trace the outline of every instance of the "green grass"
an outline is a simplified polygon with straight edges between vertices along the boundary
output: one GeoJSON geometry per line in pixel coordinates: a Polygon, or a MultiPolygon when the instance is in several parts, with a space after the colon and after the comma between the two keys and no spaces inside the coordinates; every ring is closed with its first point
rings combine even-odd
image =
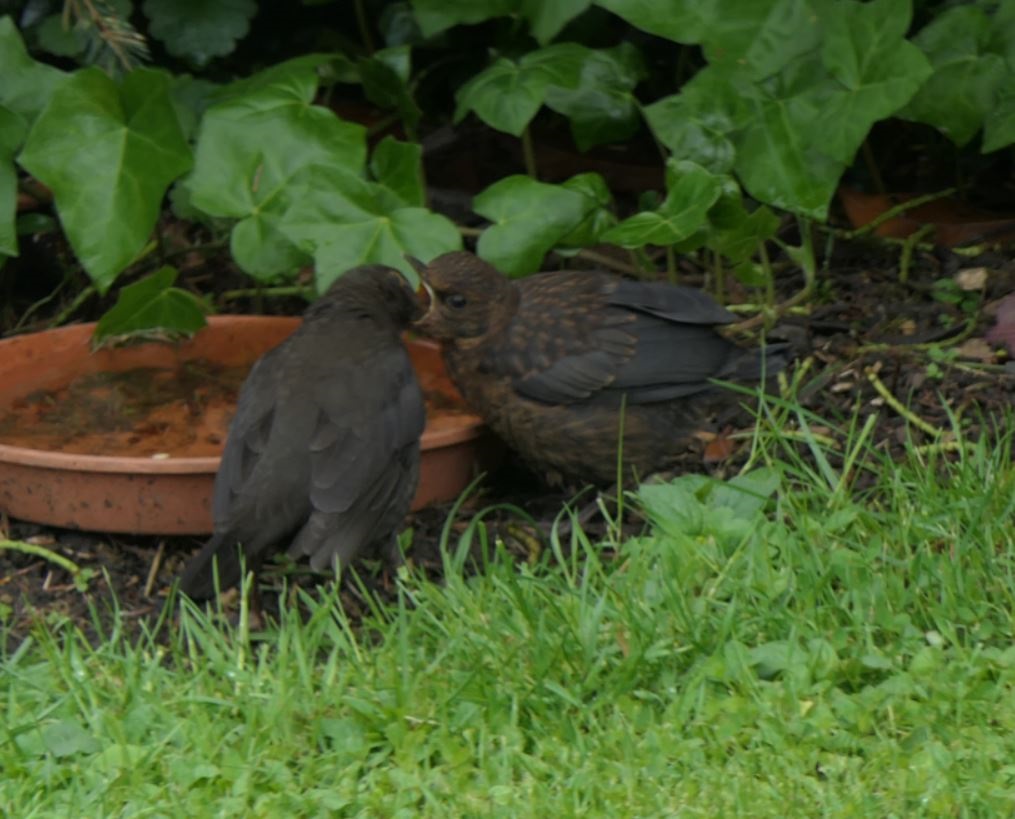
{"type": "Polygon", "coordinates": [[[490,542],[491,563],[479,577],[463,578],[456,554],[449,554],[447,584],[436,586],[410,574],[402,578],[398,606],[379,608],[354,630],[334,597],[310,602],[309,622],[285,614],[276,632],[253,641],[186,608],[167,645],[113,635],[94,650],[69,628],[41,630],[7,660],[1,685],[0,804],[10,816],[738,816],[1005,816],[1015,804],[1015,475],[1011,461],[1012,423],[997,447],[976,441],[947,456],[934,447],[895,465],[880,455],[857,422],[836,451],[802,422],[797,444],[763,429],[755,444],[755,470],[726,486],[695,477],[645,489],[638,500],[652,523],[644,535],[622,544],[593,544],[579,532],[550,549],[536,566],[514,565],[490,542]]]}

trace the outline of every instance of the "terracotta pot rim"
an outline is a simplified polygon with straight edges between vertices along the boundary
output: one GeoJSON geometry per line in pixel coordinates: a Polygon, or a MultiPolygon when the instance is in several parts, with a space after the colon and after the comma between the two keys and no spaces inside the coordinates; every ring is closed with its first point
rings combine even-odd
{"type": "MultiPolygon", "coordinates": [[[[9,445],[0,443],[0,461],[58,471],[139,474],[213,474],[217,472],[221,458],[217,456],[166,458],[96,455],[56,452],[9,445]]],[[[469,413],[459,415],[460,424],[453,428],[425,431],[420,441],[423,451],[439,450],[476,437],[484,425],[482,419],[469,413]]],[[[254,324],[287,321],[298,322],[300,317],[238,314],[222,314],[208,317],[208,325],[246,323],[254,324]]],[[[85,328],[94,331],[95,323],[79,323],[42,332],[46,334],[80,333],[85,328]]],[[[413,344],[437,348],[437,344],[427,339],[413,338],[413,344]]]]}

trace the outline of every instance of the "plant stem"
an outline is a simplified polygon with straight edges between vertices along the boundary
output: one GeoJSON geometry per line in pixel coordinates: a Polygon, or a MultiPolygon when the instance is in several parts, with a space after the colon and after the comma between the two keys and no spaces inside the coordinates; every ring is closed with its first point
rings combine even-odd
{"type": "MultiPolygon", "coordinates": [[[[762,266],[765,273],[765,306],[770,309],[775,307],[776,302],[776,298],[774,286],[774,275],[768,254],[766,245],[763,241],[759,243],[759,254],[762,266]]],[[[807,290],[806,284],[804,289],[807,290]]]]}
{"type": "Polygon", "coordinates": [[[641,272],[637,267],[588,249],[581,249],[576,254],[578,257],[614,270],[636,276],[638,276],[641,272]]]}
{"type": "Polygon", "coordinates": [[[905,240],[900,257],[899,281],[904,283],[908,281],[911,261],[914,249],[920,242],[920,240],[936,229],[934,224],[929,223],[922,226],[905,240]]]}
{"type": "Polygon", "coordinates": [[[68,320],[75,311],[97,291],[93,284],[89,284],[78,294],[68,307],[67,307],[49,323],[48,328],[58,327],[68,320]]]}
{"type": "Polygon", "coordinates": [[[678,280],[676,265],[676,259],[675,252],[672,245],[667,245],[665,250],[666,256],[666,265],[667,277],[670,282],[675,284],[678,280]]]}
{"type": "Polygon", "coordinates": [[[81,567],[69,559],[45,547],[18,540],[5,539],[0,539],[0,550],[11,550],[39,557],[62,568],[72,575],[75,579],[79,577],[82,571],[81,567]]]}
{"type": "Polygon", "coordinates": [[[358,29],[362,44],[369,55],[373,55],[375,50],[364,5],[364,0],[354,0],[354,5],[358,29]]]}
{"type": "Polygon", "coordinates": [[[220,301],[231,301],[246,298],[259,298],[264,296],[277,297],[299,296],[312,297],[314,293],[313,288],[299,285],[292,286],[260,287],[230,290],[222,292],[218,297],[220,301]]]}
{"type": "Polygon", "coordinates": [[[846,232],[845,238],[857,238],[872,233],[882,224],[908,211],[923,205],[951,195],[958,191],[954,186],[941,191],[914,198],[898,204],[880,214],[873,220],[855,230],[846,232]]]}
{"type": "Polygon", "coordinates": [[[872,368],[868,370],[866,374],[868,379],[878,393],[892,409],[910,423],[930,435],[936,438],[942,434],[941,430],[936,428],[903,405],[888,389],[872,368]]]}
{"type": "Polygon", "coordinates": [[[721,305],[725,300],[725,271],[718,251],[712,251],[712,263],[714,283],[714,288],[717,300],[721,305]]]}
{"type": "Polygon", "coordinates": [[[886,191],[885,185],[868,139],[865,138],[862,144],[862,152],[865,165],[878,193],[884,195],[886,191]]]}
{"type": "Polygon", "coordinates": [[[529,126],[527,124],[521,135],[521,140],[524,162],[527,175],[534,179],[538,180],[538,170],[536,162],[535,153],[529,126]]]}

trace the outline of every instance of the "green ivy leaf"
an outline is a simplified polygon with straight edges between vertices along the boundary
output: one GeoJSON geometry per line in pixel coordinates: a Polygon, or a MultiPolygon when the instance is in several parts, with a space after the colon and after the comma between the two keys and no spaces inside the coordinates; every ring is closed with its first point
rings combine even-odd
{"type": "Polygon", "coordinates": [[[589,52],[583,62],[577,86],[572,88],[550,85],[547,90],[546,104],[554,110],[568,117],[576,144],[582,152],[598,144],[621,141],[631,136],[640,126],[639,105],[632,92],[645,73],[642,57],[633,45],[625,43],[613,49],[589,52]]]}
{"type": "Polygon", "coordinates": [[[316,265],[316,281],[321,292],[346,269],[365,263],[381,263],[400,269],[413,282],[418,278],[403,255],[428,258],[461,248],[461,237],[456,227],[444,217],[421,208],[403,206],[397,197],[385,187],[367,181],[334,167],[315,166],[307,169],[292,181],[291,205],[275,225],[295,245],[312,254],[316,265]]]}
{"type": "Polygon", "coordinates": [[[543,0],[521,0],[521,13],[529,22],[532,35],[540,45],[545,45],[553,39],[567,23],[585,11],[591,4],[591,0],[554,0],[550,2],[543,0]]]}
{"type": "Polygon", "coordinates": [[[775,74],[799,56],[811,51],[820,40],[820,20],[827,9],[823,6],[820,15],[814,11],[809,0],[768,0],[762,3],[755,0],[724,0],[720,3],[705,3],[700,5],[713,7],[702,37],[705,54],[710,64],[736,66],[741,73],[753,80],[758,81],[775,74]]]}
{"type": "Polygon", "coordinates": [[[736,154],[733,138],[734,133],[749,121],[750,111],[746,101],[753,93],[751,85],[735,71],[720,67],[708,67],[699,71],[683,88],[680,94],[664,98],[646,107],[644,113],[647,121],[654,134],[677,158],[692,161],[716,173],[726,173],[732,169],[736,154]]]}
{"type": "Polygon", "coordinates": [[[45,18],[36,28],[34,33],[38,47],[53,55],[65,57],[78,57],[84,50],[87,43],[82,31],[77,26],[65,27],[64,14],[52,14],[45,18]]]}
{"type": "Polygon", "coordinates": [[[459,24],[475,24],[494,17],[510,15],[518,9],[518,0],[412,0],[412,5],[421,30],[426,38],[459,24]]]}
{"type": "Polygon", "coordinates": [[[0,76],[4,77],[0,85],[0,103],[31,123],[47,103],[59,84],[66,80],[68,75],[52,67],[35,61],[29,57],[21,37],[9,15],[0,18],[0,76]]]}
{"type": "Polygon", "coordinates": [[[173,287],[179,272],[169,265],[164,267],[132,284],[124,286],[119,292],[116,304],[100,318],[93,336],[93,343],[97,345],[109,338],[127,336],[153,330],[168,331],[173,334],[191,335],[206,326],[207,304],[188,291],[173,287]]]}
{"type": "Polygon", "coordinates": [[[480,236],[477,247],[480,256],[508,275],[521,276],[539,269],[546,253],[562,239],[576,229],[597,205],[597,201],[579,190],[539,182],[525,175],[515,175],[501,179],[474,197],[473,210],[493,222],[480,236]]]}
{"type": "Polygon", "coordinates": [[[826,96],[824,88],[817,86],[808,97],[816,116],[825,122],[823,151],[845,165],[851,162],[874,122],[892,115],[914,96],[931,73],[930,65],[919,49],[904,37],[910,26],[910,3],[897,0],[876,0],[866,3],[851,2],[828,6],[821,52],[822,63],[841,86],[826,96]]]}
{"type": "Polygon", "coordinates": [[[573,90],[578,86],[583,66],[592,51],[582,46],[571,43],[561,43],[528,53],[517,61],[501,58],[460,88],[456,94],[455,122],[461,121],[471,109],[484,123],[498,130],[519,136],[543,104],[550,86],[573,90]]]}
{"type": "Polygon", "coordinates": [[[161,72],[141,68],[128,74],[118,86],[98,68],[80,70],[58,88],[34,124],[20,157],[20,164],[53,190],[55,203],[65,232],[82,264],[102,293],[141,250],[153,229],[167,186],[191,166],[191,157],[170,99],[170,79],[161,72]]]}
{"type": "Polygon", "coordinates": [[[603,177],[594,171],[574,176],[563,183],[562,187],[582,194],[586,199],[587,213],[576,227],[557,241],[558,248],[569,248],[578,249],[596,244],[604,232],[614,225],[617,221],[611,209],[612,195],[603,177]]]}
{"type": "Polygon", "coordinates": [[[374,149],[370,164],[371,173],[375,180],[396,193],[406,205],[421,207],[425,205],[424,183],[422,169],[422,147],[416,143],[401,142],[388,135],[374,149]]]}
{"type": "Polygon", "coordinates": [[[632,25],[649,33],[681,43],[692,44],[700,42],[716,14],[719,3],[696,0],[595,0],[595,4],[616,14],[632,25]]]}
{"type": "Polygon", "coordinates": [[[985,118],[982,152],[987,153],[994,151],[1015,143],[1015,83],[1002,87],[999,92],[994,106],[985,118]]]}
{"type": "Polygon", "coordinates": [[[230,245],[237,263],[252,276],[266,280],[294,270],[308,262],[310,258],[278,229],[278,222],[291,205],[293,180],[308,167],[335,166],[356,174],[364,170],[366,154],[365,128],[357,124],[343,122],[331,110],[311,104],[317,90],[317,62],[292,61],[245,80],[241,86],[222,92],[227,100],[208,109],[202,121],[195,152],[194,170],[186,181],[192,205],[210,216],[236,218],[242,220],[234,227],[230,245]]]}
{"type": "Polygon", "coordinates": [[[4,256],[18,256],[16,220],[17,188],[17,175],[13,160],[15,152],[22,142],[26,128],[24,120],[8,108],[0,106],[0,253],[4,256]]]}
{"type": "Polygon", "coordinates": [[[319,241],[314,254],[316,269],[316,280],[319,292],[323,292],[340,273],[355,266],[370,263],[381,263],[401,270],[411,282],[418,283],[418,276],[405,260],[406,254],[419,258],[433,258],[444,253],[462,249],[461,237],[455,225],[444,217],[422,208],[404,208],[387,214],[373,214],[372,218],[351,224],[331,226],[319,241]]]}
{"type": "Polygon", "coordinates": [[[731,190],[724,191],[722,195],[708,212],[709,229],[704,244],[736,263],[745,262],[753,256],[759,244],[774,235],[779,225],[779,218],[767,207],[763,205],[748,213],[739,189],[734,183],[731,190]]]}
{"type": "Polygon", "coordinates": [[[359,62],[358,68],[364,91],[368,99],[379,107],[397,110],[409,130],[414,129],[420,119],[421,113],[412,96],[408,85],[411,68],[411,51],[409,46],[399,46],[378,51],[370,57],[359,62]]]}
{"type": "Polygon", "coordinates": [[[720,196],[721,187],[719,178],[695,162],[670,160],[666,163],[667,197],[657,211],[638,213],[607,231],[602,237],[604,241],[613,242],[627,248],[635,248],[650,244],[664,246],[673,244],[690,236],[706,223],[708,211],[720,196]]]}
{"type": "Polygon", "coordinates": [[[146,0],[143,7],[145,15],[150,19],[150,34],[164,43],[168,52],[174,56],[189,60],[199,67],[207,65],[213,58],[228,55],[235,49],[236,43],[248,33],[251,20],[257,11],[257,4],[252,0],[217,0],[209,3],[204,0],[146,0]]]}
{"type": "Polygon", "coordinates": [[[1015,79],[1015,73],[1006,66],[1004,54],[990,51],[999,44],[993,37],[992,21],[979,6],[972,5],[955,6],[937,16],[915,36],[914,42],[927,55],[933,67],[933,73],[907,107],[900,112],[901,116],[932,125],[940,130],[959,146],[965,145],[978,131],[993,108],[996,94],[1005,82],[1010,86],[1015,79]]]}

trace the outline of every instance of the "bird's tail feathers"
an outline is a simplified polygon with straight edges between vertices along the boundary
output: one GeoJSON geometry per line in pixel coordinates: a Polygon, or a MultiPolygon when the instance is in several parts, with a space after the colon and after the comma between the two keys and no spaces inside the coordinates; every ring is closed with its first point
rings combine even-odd
{"type": "Polygon", "coordinates": [[[762,347],[750,351],[738,358],[728,379],[734,381],[753,381],[771,378],[786,368],[792,358],[792,345],[784,342],[767,344],[762,347]]]}
{"type": "Polygon", "coordinates": [[[241,575],[240,550],[227,540],[221,532],[213,535],[197,555],[191,558],[181,576],[179,589],[194,600],[210,599],[216,592],[216,573],[218,580],[218,590],[224,590],[238,583],[241,575]]]}

